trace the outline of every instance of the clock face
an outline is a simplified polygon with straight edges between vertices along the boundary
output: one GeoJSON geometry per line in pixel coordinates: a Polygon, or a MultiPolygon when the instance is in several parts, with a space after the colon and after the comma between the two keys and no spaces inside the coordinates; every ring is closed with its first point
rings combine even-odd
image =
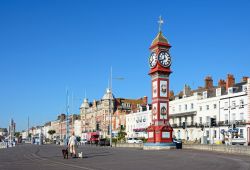
{"type": "Polygon", "coordinates": [[[168,51],[164,51],[160,52],[158,56],[158,60],[163,67],[169,67],[171,64],[171,59],[170,55],[168,51]]]}
{"type": "Polygon", "coordinates": [[[157,56],[155,52],[152,52],[149,59],[149,64],[151,68],[155,67],[157,62],[157,56]]]}

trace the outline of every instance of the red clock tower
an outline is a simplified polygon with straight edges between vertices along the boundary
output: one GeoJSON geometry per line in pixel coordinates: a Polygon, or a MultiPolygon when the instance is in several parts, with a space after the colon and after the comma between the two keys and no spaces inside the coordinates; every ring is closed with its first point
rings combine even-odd
{"type": "Polygon", "coordinates": [[[159,32],[156,37],[153,41],[150,47],[151,54],[149,60],[150,70],[149,74],[152,80],[152,124],[147,128],[148,138],[147,143],[144,144],[144,149],[147,150],[153,149],[154,150],[168,149],[175,148],[175,144],[173,143],[172,134],[173,130],[169,123],[169,76],[171,73],[170,65],[171,67],[171,59],[169,51],[171,47],[168,41],[163,35],[161,29],[161,25],[164,23],[160,16],[159,23],[159,32]]]}

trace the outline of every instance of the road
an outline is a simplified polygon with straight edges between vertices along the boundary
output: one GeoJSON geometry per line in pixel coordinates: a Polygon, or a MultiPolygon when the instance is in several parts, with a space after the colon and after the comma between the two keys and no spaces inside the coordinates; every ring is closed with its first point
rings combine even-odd
{"type": "Polygon", "coordinates": [[[199,170],[250,170],[250,157],[241,155],[230,155],[213,152],[207,152],[195,150],[183,150],[155,151],[146,151],[137,149],[101,147],[91,146],[82,146],[78,147],[78,151],[84,153],[84,159],[77,158],[63,159],[61,152],[62,146],[50,145],[42,145],[42,146],[26,144],[27,145],[18,145],[14,148],[0,149],[0,170],[135,170],[133,169],[140,170],[192,170],[196,169],[199,170]]]}

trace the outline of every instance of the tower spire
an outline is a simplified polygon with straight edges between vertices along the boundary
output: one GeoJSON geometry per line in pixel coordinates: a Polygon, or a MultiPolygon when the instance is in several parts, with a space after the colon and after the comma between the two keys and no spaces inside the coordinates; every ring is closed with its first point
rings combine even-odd
{"type": "Polygon", "coordinates": [[[158,20],[159,28],[159,32],[161,32],[161,29],[162,25],[164,22],[161,16],[159,16],[159,22],[158,20]]]}

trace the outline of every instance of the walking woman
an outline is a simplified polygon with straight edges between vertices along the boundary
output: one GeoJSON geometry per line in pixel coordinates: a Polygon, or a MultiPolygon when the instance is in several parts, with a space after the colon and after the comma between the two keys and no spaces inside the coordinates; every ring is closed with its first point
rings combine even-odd
{"type": "Polygon", "coordinates": [[[74,132],[73,132],[71,137],[69,139],[68,146],[70,150],[71,156],[72,158],[73,154],[75,159],[76,157],[76,148],[77,142],[76,138],[74,134],[74,132]]]}

